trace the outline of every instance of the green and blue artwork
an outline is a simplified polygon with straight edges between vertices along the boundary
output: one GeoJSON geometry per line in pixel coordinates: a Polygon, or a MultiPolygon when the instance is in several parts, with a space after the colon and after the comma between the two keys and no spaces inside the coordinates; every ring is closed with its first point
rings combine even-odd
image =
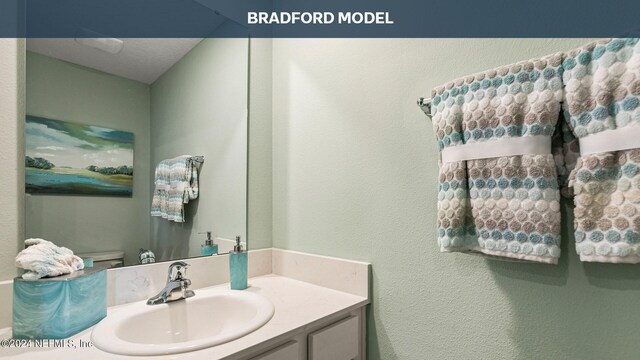
{"type": "Polygon", "coordinates": [[[27,115],[25,127],[26,155],[26,192],[34,194],[68,194],[110,196],[131,196],[133,184],[133,164],[134,134],[130,132],[27,115]]]}

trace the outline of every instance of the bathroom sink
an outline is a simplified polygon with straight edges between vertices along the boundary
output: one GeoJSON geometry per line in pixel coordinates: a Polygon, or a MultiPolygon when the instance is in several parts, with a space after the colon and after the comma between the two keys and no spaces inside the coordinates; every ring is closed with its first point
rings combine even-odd
{"type": "Polygon", "coordinates": [[[144,302],[129,305],[111,313],[92,330],[91,339],[96,347],[107,352],[126,355],[157,355],[179,353],[202,349],[234,340],[255,331],[270,320],[274,313],[274,305],[261,295],[246,291],[210,289],[208,290],[197,290],[195,297],[158,305],[148,305],[144,302]]]}

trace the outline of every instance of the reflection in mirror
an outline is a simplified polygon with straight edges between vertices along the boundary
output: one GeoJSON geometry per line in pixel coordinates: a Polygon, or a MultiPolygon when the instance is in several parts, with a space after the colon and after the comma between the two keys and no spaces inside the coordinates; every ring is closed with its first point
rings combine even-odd
{"type": "Polygon", "coordinates": [[[246,30],[231,20],[221,21],[209,39],[28,39],[27,44],[26,69],[26,104],[27,116],[25,125],[26,165],[25,233],[27,238],[43,238],[93,260],[95,267],[120,266],[229,252],[238,236],[246,240],[246,226],[248,39],[243,34],[246,30]],[[216,31],[238,33],[238,38],[215,38],[216,31]]]}

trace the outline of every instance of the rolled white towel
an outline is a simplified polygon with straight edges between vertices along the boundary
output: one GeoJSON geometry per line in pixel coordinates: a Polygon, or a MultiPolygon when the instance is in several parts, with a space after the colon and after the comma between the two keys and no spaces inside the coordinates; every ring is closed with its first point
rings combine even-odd
{"type": "Polygon", "coordinates": [[[48,276],[57,276],[71,273],[84,268],[83,260],[79,257],[74,255],[70,249],[63,247],[59,247],[51,242],[38,238],[26,239],[25,243],[28,247],[20,252],[16,257],[15,263],[17,267],[27,270],[22,276],[23,279],[29,280],[33,280],[48,276]]]}

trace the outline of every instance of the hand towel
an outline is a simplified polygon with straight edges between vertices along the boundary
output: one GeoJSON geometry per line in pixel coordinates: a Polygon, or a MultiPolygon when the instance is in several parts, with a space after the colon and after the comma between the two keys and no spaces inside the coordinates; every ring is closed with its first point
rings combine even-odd
{"type": "Polygon", "coordinates": [[[79,257],[74,255],[70,249],[63,247],[59,247],[51,242],[38,238],[26,239],[25,243],[28,247],[20,252],[16,257],[15,263],[17,267],[27,270],[22,276],[23,279],[34,280],[44,277],[52,277],[71,273],[84,268],[83,260],[79,257]]]}
{"type": "Polygon", "coordinates": [[[637,39],[608,39],[593,43],[566,53],[563,63],[565,91],[565,109],[569,116],[565,121],[579,140],[582,153],[571,173],[570,181],[575,197],[574,221],[576,249],[582,261],[617,263],[640,263],[640,147],[610,151],[591,153],[585,144],[605,135],[604,145],[611,146],[637,138],[637,131],[640,126],[640,45],[637,39]],[[623,132],[615,131],[623,128],[623,132]]]}
{"type": "Polygon", "coordinates": [[[164,218],[168,220],[181,223],[185,221],[185,204],[198,197],[199,193],[198,180],[198,165],[191,155],[184,155],[178,157],[161,161],[156,168],[155,173],[155,188],[152,203],[151,216],[156,216],[164,218]]]}
{"type": "Polygon", "coordinates": [[[556,264],[560,253],[560,195],[555,161],[551,151],[551,138],[555,131],[563,97],[561,53],[545,57],[517,63],[462,78],[436,88],[432,92],[432,121],[442,159],[439,171],[438,208],[438,243],[442,252],[476,252],[498,257],[556,264]],[[521,143],[535,150],[516,155],[521,149],[521,143]]]}

